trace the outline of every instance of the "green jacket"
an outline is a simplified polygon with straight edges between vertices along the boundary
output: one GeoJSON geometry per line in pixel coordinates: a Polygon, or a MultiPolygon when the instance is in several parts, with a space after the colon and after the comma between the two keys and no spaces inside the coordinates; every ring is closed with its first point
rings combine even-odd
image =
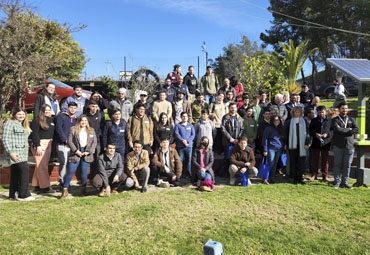
{"type": "Polygon", "coordinates": [[[23,162],[28,162],[28,156],[29,146],[28,141],[29,133],[18,120],[8,120],[3,126],[3,144],[9,160],[10,164],[13,164],[23,162]],[[19,160],[18,162],[14,162],[9,155],[10,153],[14,153],[18,154],[19,160]]]}
{"type": "Polygon", "coordinates": [[[249,118],[251,119],[244,119],[244,136],[248,138],[249,139],[256,139],[257,135],[257,123],[255,119],[253,118],[249,118]]]}
{"type": "Polygon", "coordinates": [[[192,103],[191,107],[192,113],[192,118],[194,123],[198,122],[201,116],[201,111],[204,109],[208,109],[209,107],[207,103],[205,101],[202,106],[198,100],[196,100],[192,103]]]}
{"type": "Polygon", "coordinates": [[[205,94],[208,95],[216,95],[218,90],[220,86],[218,79],[214,73],[210,74],[212,75],[205,75],[201,78],[200,87],[200,91],[205,94]]]}
{"type": "Polygon", "coordinates": [[[254,120],[255,119],[257,123],[261,120],[261,114],[262,108],[258,105],[254,106],[252,106],[254,116],[254,120]]]}

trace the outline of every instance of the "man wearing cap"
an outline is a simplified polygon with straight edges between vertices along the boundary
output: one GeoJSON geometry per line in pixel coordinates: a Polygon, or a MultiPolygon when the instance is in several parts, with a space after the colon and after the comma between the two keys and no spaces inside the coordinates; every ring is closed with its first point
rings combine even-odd
{"type": "Polygon", "coordinates": [[[158,94],[159,94],[159,100],[158,100],[153,103],[153,107],[152,112],[154,120],[158,123],[160,114],[164,111],[167,115],[169,119],[169,123],[172,123],[172,106],[170,102],[166,100],[166,93],[164,90],[160,90],[158,94]]]}
{"type": "Polygon", "coordinates": [[[170,79],[171,80],[171,84],[179,84],[179,79],[180,75],[182,78],[181,69],[181,65],[177,64],[176,65],[175,63],[174,68],[173,72],[172,72],[168,74],[166,79],[170,79]]]}
{"type": "Polygon", "coordinates": [[[218,90],[220,86],[219,83],[217,76],[212,72],[212,68],[211,66],[207,66],[206,74],[202,77],[200,84],[200,92],[204,93],[205,95],[205,99],[207,103],[214,103],[216,96],[218,90]]]}
{"type": "Polygon", "coordinates": [[[137,106],[140,104],[143,104],[145,108],[145,114],[149,117],[153,116],[152,115],[152,105],[147,101],[148,97],[148,93],[145,91],[141,90],[140,93],[140,99],[135,103],[134,107],[133,114],[135,114],[137,106]]]}
{"type": "Polygon", "coordinates": [[[174,102],[177,98],[177,93],[180,91],[184,93],[184,99],[187,100],[188,100],[188,96],[189,92],[186,84],[183,83],[183,78],[181,75],[178,80],[178,84],[173,84],[171,85],[175,91],[174,102]]]}
{"type": "Polygon", "coordinates": [[[184,85],[185,83],[189,91],[188,100],[191,104],[195,99],[196,89],[197,91],[199,84],[199,83],[198,79],[195,77],[194,72],[194,66],[189,66],[188,69],[188,73],[185,75],[184,80],[184,85]]]}
{"type": "Polygon", "coordinates": [[[314,97],[314,95],[313,93],[309,91],[308,86],[305,84],[303,84],[301,88],[302,90],[299,95],[301,99],[300,101],[303,105],[307,106],[311,102],[314,97]]]}
{"type": "Polygon", "coordinates": [[[133,109],[133,107],[132,103],[128,100],[126,98],[126,89],[124,88],[120,88],[118,92],[118,97],[110,102],[109,104],[108,111],[110,117],[112,118],[112,114],[115,109],[119,109],[121,112],[121,118],[127,121],[131,114],[133,109]]]}
{"type": "Polygon", "coordinates": [[[177,93],[177,97],[176,101],[172,102],[172,117],[176,125],[182,121],[181,118],[181,114],[182,112],[186,112],[188,114],[189,122],[192,123],[192,114],[190,102],[184,100],[184,92],[181,90],[180,89],[177,93]]]}

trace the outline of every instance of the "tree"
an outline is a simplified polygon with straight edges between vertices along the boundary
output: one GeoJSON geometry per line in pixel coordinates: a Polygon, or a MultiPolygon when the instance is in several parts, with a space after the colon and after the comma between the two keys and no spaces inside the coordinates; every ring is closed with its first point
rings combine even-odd
{"type": "Polygon", "coordinates": [[[266,93],[274,95],[280,91],[282,87],[286,87],[286,81],[283,74],[284,66],[284,62],[275,54],[264,54],[253,57],[253,56],[244,55],[243,58],[244,63],[240,69],[238,67],[237,70],[238,76],[243,85],[245,90],[251,95],[257,95],[261,91],[265,91],[266,93]]]}
{"type": "Polygon", "coordinates": [[[65,24],[62,25],[56,22],[46,20],[35,14],[30,10],[25,8],[16,1],[12,1],[9,3],[2,1],[0,4],[0,17],[4,17],[0,20],[0,99],[1,103],[0,110],[0,126],[2,123],[3,114],[5,111],[5,107],[13,95],[21,106],[26,94],[38,80],[51,77],[58,79],[77,79],[86,62],[84,54],[84,50],[79,48],[77,43],[73,41],[70,35],[70,28],[65,24]]]}
{"type": "Polygon", "coordinates": [[[214,69],[215,74],[220,77],[225,78],[234,76],[237,77],[238,75],[237,70],[241,70],[241,69],[244,64],[244,55],[249,56],[256,56],[260,54],[263,54],[264,50],[258,46],[257,42],[254,41],[253,43],[245,36],[243,36],[241,42],[238,44],[229,44],[223,48],[224,53],[215,59],[215,61],[212,65],[214,69]]]}
{"type": "Polygon", "coordinates": [[[289,40],[289,43],[287,44],[280,42],[279,43],[282,49],[282,53],[284,57],[285,66],[286,66],[285,70],[285,74],[288,80],[288,91],[291,93],[297,93],[299,89],[295,83],[299,73],[301,70],[305,62],[317,49],[317,48],[311,50],[307,52],[307,48],[309,41],[305,40],[296,47],[295,46],[292,40],[289,40]]]}
{"type": "Polygon", "coordinates": [[[366,58],[370,58],[370,37],[359,34],[345,32],[332,29],[337,28],[362,33],[369,33],[368,27],[370,26],[370,1],[352,0],[345,1],[335,0],[270,0],[270,5],[269,10],[274,11],[272,14],[274,18],[272,27],[260,35],[260,39],[266,44],[274,46],[275,50],[281,52],[280,42],[288,43],[290,38],[296,45],[305,40],[310,40],[307,51],[318,48],[318,51],[313,54],[309,58],[312,64],[312,78],[311,83],[315,84],[315,74],[318,66],[325,66],[325,79],[327,83],[333,78],[330,66],[326,64],[326,59],[332,57],[366,58]],[[325,26],[320,26],[297,20],[292,17],[320,24],[325,26]],[[278,14],[282,13],[286,15],[278,14]]]}

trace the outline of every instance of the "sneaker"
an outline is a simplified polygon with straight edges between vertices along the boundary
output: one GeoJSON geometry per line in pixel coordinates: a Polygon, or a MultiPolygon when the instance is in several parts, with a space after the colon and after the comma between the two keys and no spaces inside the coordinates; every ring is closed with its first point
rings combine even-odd
{"type": "Polygon", "coordinates": [[[325,177],[323,177],[321,181],[322,182],[328,182],[327,178],[325,177]]]}
{"type": "Polygon", "coordinates": [[[208,192],[212,192],[213,191],[210,187],[206,186],[200,186],[200,190],[208,192]]]}
{"type": "Polygon", "coordinates": [[[40,192],[43,193],[56,193],[56,191],[50,187],[42,189],[41,190],[40,192]]]}
{"type": "Polygon", "coordinates": [[[340,185],[341,184],[335,184],[332,186],[334,189],[338,189],[340,185]]]}
{"type": "Polygon", "coordinates": [[[103,187],[98,194],[99,197],[104,197],[104,194],[105,190],[103,187]]]}
{"type": "Polygon", "coordinates": [[[268,185],[269,185],[269,183],[265,178],[262,183],[268,185]]]}
{"type": "Polygon", "coordinates": [[[230,185],[233,186],[234,186],[236,182],[236,178],[235,177],[231,177],[230,175],[230,185]]]}
{"type": "Polygon", "coordinates": [[[274,178],[270,178],[268,181],[269,183],[274,184],[275,182],[274,178]]]}
{"type": "Polygon", "coordinates": [[[351,189],[352,189],[352,186],[351,186],[347,184],[345,184],[341,185],[342,188],[351,189]]]}
{"type": "Polygon", "coordinates": [[[156,181],[156,186],[159,186],[163,181],[163,179],[158,178],[156,181]]]}
{"type": "Polygon", "coordinates": [[[28,196],[30,197],[22,198],[17,198],[18,201],[32,201],[36,199],[32,196],[28,196]]]}
{"type": "Polygon", "coordinates": [[[39,186],[35,186],[33,189],[34,194],[35,193],[39,193],[38,192],[42,191],[42,188],[41,190],[39,186]]]}
{"type": "Polygon", "coordinates": [[[117,195],[118,194],[118,190],[114,189],[114,191],[113,189],[111,193],[114,195],[117,195]]]}
{"type": "Polygon", "coordinates": [[[141,193],[143,193],[147,192],[147,187],[143,186],[141,190],[141,193]]]}

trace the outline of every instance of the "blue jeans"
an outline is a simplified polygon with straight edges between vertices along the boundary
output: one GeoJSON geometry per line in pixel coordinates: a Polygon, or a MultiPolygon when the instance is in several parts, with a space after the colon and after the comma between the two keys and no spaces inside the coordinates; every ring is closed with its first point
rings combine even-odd
{"type": "Polygon", "coordinates": [[[216,96],[214,95],[205,95],[205,102],[209,104],[214,103],[216,98],[216,96]]]}
{"type": "Polygon", "coordinates": [[[124,165],[125,153],[125,148],[123,147],[119,148],[116,148],[116,152],[120,154],[121,156],[122,162],[124,167],[125,163],[124,165]]]}
{"type": "MultiPolygon", "coordinates": [[[[81,173],[81,186],[86,186],[87,179],[88,173],[89,163],[84,160],[84,157],[82,157],[79,162],[74,163],[70,162],[67,167],[67,172],[66,179],[63,186],[65,188],[69,188],[69,185],[79,165],[81,164],[81,169],[80,167],[81,173]]],[[[81,149],[81,152],[84,152],[84,149],[81,149]]]]}
{"type": "Polygon", "coordinates": [[[187,161],[187,165],[186,169],[189,173],[191,176],[191,163],[192,147],[190,146],[183,148],[178,148],[178,152],[181,160],[183,163],[184,166],[185,164],[184,165],[185,160],[185,156],[186,154],[187,161]]]}
{"type": "Polygon", "coordinates": [[[208,179],[212,180],[212,177],[210,173],[201,171],[200,170],[197,172],[197,176],[199,180],[203,181],[208,179]]]}
{"type": "Polygon", "coordinates": [[[270,177],[274,177],[276,172],[277,165],[280,158],[281,152],[281,150],[268,149],[268,154],[267,156],[268,164],[270,167],[270,171],[269,175],[270,177]]]}
{"type": "Polygon", "coordinates": [[[340,184],[340,175],[342,172],[342,184],[348,184],[348,179],[350,172],[350,167],[353,159],[354,153],[354,149],[343,149],[336,147],[338,146],[333,146],[334,160],[334,165],[333,169],[334,173],[334,184],[340,184]]]}

